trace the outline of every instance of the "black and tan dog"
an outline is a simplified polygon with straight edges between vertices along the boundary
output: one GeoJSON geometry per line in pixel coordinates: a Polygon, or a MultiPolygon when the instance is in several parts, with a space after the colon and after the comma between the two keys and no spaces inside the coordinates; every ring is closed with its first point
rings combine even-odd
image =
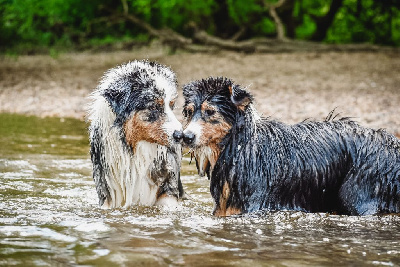
{"type": "Polygon", "coordinates": [[[383,130],[375,130],[362,127],[353,121],[345,118],[337,120],[328,119],[321,122],[307,121],[292,125],[259,117],[252,103],[252,96],[238,85],[225,78],[209,78],[189,83],[183,87],[185,101],[183,114],[186,119],[183,142],[193,150],[200,176],[207,174],[210,179],[210,190],[215,203],[214,216],[226,216],[245,213],[263,209],[272,210],[296,210],[308,212],[331,212],[350,215],[364,215],[400,212],[400,141],[383,130]]]}
{"type": "Polygon", "coordinates": [[[135,204],[148,205],[175,205],[178,199],[184,195],[179,173],[180,169],[182,125],[176,118],[172,111],[177,97],[175,74],[167,67],[150,61],[133,61],[109,70],[104,75],[98,86],[91,96],[92,100],[89,109],[91,156],[93,167],[93,175],[99,199],[99,203],[102,208],[127,207],[135,204]]]}

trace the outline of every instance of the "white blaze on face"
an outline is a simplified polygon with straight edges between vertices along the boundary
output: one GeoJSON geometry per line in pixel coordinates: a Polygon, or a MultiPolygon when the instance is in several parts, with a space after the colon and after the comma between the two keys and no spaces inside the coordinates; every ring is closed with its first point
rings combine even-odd
{"type": "Polygon", "coordinates": [[[163,77],[157,77],[156,81],[156,85],[158,89],[164,90],[165,94],[164,103],[164,110],[166,115],[166,119],[164,125],[163,123],[163,128],[164,130],[167,134],[170,139],[172,139],[172,134],[173,136],[174,131],[182,131],[182,124],[179,122],[174,114],[170,105],[170,102],[175,100],[178,97],[175,85],[170,83],[170,82],[163,77]]]}

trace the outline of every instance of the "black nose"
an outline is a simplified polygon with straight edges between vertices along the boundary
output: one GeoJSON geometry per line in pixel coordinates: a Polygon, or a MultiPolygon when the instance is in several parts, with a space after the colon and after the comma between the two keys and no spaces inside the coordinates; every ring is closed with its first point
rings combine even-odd
{"type": "Polygon", "coordinates": [[[195,138],[195,135],[191,132],[187,132],[189,133],[184,133],[183,135],[183,139],[185,143],[189,145],[192,144],[195,138]]]}
{"type": "Polygon", "coordinates": [[[173,134],[173,137],[176,142],[180,142],[180,141],[183,137],[183,133],[184,132],[175,130],[173,134]]]}

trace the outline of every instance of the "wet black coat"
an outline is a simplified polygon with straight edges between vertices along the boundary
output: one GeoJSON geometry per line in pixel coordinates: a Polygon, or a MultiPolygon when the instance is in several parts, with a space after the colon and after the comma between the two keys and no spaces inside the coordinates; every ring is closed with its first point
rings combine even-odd
{"type": "Polygon", "coordinates": [[[340,214],[361,215],[388,213],[400,213],[400,140],[382,130],[365,129],[349,119],[319,122],[304,122],[294,125],[289,125],[266,119],[256,120],[248,108],[246,112],[238,112],[232,130],[225,139],[224,148],[213,170],[210,187],[215,203],[219,203],[224,184],[228,181],[230,193],[226,206],[240,209],[244,213],[262,209],[281,210],[297,210],[309,212],[335,212],[340,214]]]}

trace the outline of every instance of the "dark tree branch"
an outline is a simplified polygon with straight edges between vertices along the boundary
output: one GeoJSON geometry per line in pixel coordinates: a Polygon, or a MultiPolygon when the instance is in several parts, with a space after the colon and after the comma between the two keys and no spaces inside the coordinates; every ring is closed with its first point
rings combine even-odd
{"type": "Polygon", "coordinates": [[[167,44],[173,47],[174,48],[183,48],[187,45],[192,43],[192,40],[183,36],[169,28],[159,29],[161,30],[153,28],[150,24],[149,24],[133,15],[129,14],[125,14],[127,15],[121,15],[125,18],[140,27],[148,32],[151,36],[156,37],[160,39],[162,43],[167,44]]]}
{"type": "Polygon", "coordinates": [[[204,31],[200,30],[201,31],[195,31],[193,38],[197,41],[203,44],[208,45],[215,46],[221,49],[229,50],[234,51],[238,51],[250,53],[255,52],[255,48],[256,49],[254,44],[250,42],[240,42],[229,40],[223,39],[213,36],[210,35],[204,31]]]}
{"type": "Polygon", "coordinates": [[[86,31],[85,34],[88,35],[92,32],[92,29],[93,25],[100,23],[105,23],[109,25],[116,24],[121,22],[125,20],[119,16],[113,15],[111,16],[100,17],[93,20],[89,21],[86,27],[86,31]]]}
{"type": "MultiPolygon", "coordinates": [[[[176,32],[169,28],[157,29],[132,14],[113,14],[112,16],[99,18],[92,23],[98,23],[102,22],[109,23],[115,23],[123,21],[130,21],[147,32],[148,34],[161,40],[161,42],[175,49],[183,49],[192,52],[214,52],[220,50],[226,50],[249,53],[274,53],[285,52],[308,51],[316,52],[335,51],[381,51],[386,49],[381,47],[372,45],[333,45],[302,41],[292,41],[285,39],[269,39],[265,38],[253,39],[242,41],[237,41],[234,39],[223,39],[210,35],[205,31],[200,29],[193,23],[189,23],[189,28],[193,29],[193,34],[190,39],[176,32]],[[195,46],[194,41],[201,44],[195,46]]],[[[389,51],[399,51],[394,48],[385,48],[389,51]]],[[[278,2],[283,4],[286,0],[283,0],[278,2]]]]}
{"type": "Polygon", "coordinates": [[[236,41],[245,34],[245,33],[247,29],[247,27],[243,26],[241,27],[240,27],[239,31],[238,31],[232,36],[230,40],[235,41],[236,41]]]}

